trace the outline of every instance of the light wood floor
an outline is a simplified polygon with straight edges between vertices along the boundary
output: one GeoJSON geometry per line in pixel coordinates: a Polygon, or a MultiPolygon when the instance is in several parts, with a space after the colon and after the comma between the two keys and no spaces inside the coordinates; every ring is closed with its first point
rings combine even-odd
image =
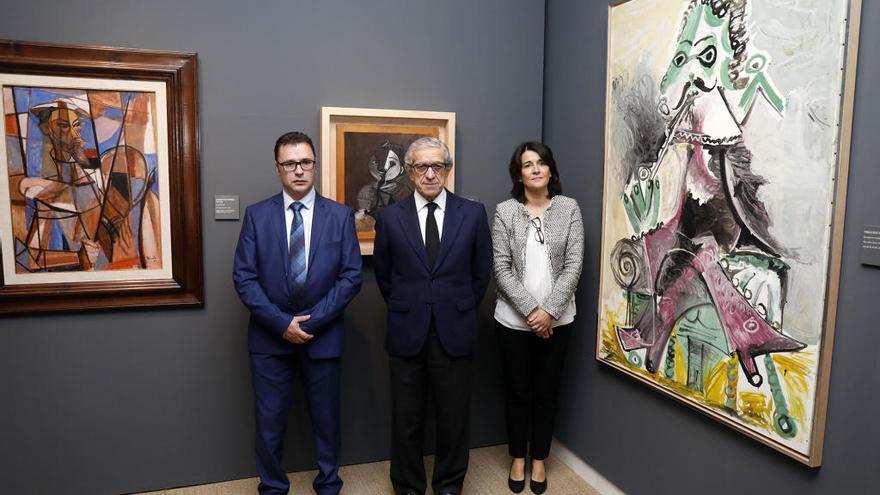
{"type": "MultiPolygon", "coordinates": [[[[463,490],[465,494],[482,495],[503,495],[511,493],[507,486],[507,478],[510,460],[506,445],[472,449],[470,458],[469,467],[463,490]]],[[[393,493],[389,477],[390,465],[388,461],[374,463],[344,466],[340,470],[340,475],[344,481],[343,494],[356,495],[385,495],[393,493]]],[[[596,491],[564,464],[551,456],[547,463],[548,485],[547,494],[582,495],[599,495],[596,491]]],[[[145,493],[139,495],[224,495],[257,494],[258,478],[253,478],[219,483],[145,493]]],[[[289,474],[291,494],[313,493],[311,486],[316,470],[289,474]]],[[[433,464],[433,456],[427,456],[425,460],[430,485],[430,475],[433,464]]],[[[527,486],[523,494],[528,495],[529,491],[527,486]]]]}

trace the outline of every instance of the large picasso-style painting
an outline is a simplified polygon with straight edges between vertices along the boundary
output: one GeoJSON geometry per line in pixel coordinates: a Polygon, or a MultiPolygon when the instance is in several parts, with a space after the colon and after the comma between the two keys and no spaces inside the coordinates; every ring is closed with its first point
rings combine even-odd
{"type": "MultiPolygon", "coordinates": [[[[191,236],[199,231],[182,232],[180,228],[193,223],[181,217],[181,207],[198,208],[198,183],[186,186],[184,168],[198,163],[186,163],[182,151],[196,143],[169,142],[188,126],[175,114],[174,107],[187,92],[163,79],[183,72],[174,68],[137,69],[124,50],[12,43],[2,45],[0,73],[0,107],[2,111],[0,151],[0,247],[2,255],[2,283],[0,287],[0,311],[5,312],[139,306],[194,303],[194,292],[184,289],[187,270],[200,276],[200,249],[181,250],[183,234],[191,236]],[[113,64],[128,65],[133,77],[126,77],[122,68],[113,68],[113,64]],[[54,64],[54,69],[31,68],[35,63],[54,64]],[[83,74],[83,64],[95,66],[92,74],[83,74]],[[79,66],[76,75],[70,69],[71,65],[79,66]],[[184,268],[186,261],[199,266],[184,268]],[[116,60],[101,61],[101,56],[116,60]]],[[[149,52],[139,52],[134,56],[149,63],[176,60],[183,65],[195,63],[193,55],[161,53],[151,62],[149,52]]]]}
{"type": "MultiPolygon", "coordinates": [[[[138,91],[87,89],[74,87],[83,80],[37,78],[29,83],[22,77],[17,85],[8,75],[1,86],[5,121],[5,168],[8,179],[9,212],[11,220],[8,283],[25,282],[41,274],[56,275],[58,279],[81,281],[92,275],[114,272],[140,278],[168,276],[163,267],[169,267],[168,208],[163,208],[160,199],[167,196],[167,156],[160,156],[159,126],[162,122],[156,112],[156,91],[138,91]]],[[[163,91],[162,84],[153,89],[163,91]]]]}
{"type": "Polygon", "coordinates": [[[597,358],[713,417],[811,466],[820,465],[837,293],[860,3],[842,0],[630,0],[610,6],[602,260],[597,358]]]}

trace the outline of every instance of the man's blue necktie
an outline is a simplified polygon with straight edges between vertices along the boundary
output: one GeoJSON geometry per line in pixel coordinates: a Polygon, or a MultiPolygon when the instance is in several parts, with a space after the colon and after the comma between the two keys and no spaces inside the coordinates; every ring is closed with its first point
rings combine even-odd
{"type": "Polygon", "coordinates": [[[302,295],[304,291],[307,273],[304,228],[303,218],[300,210],[305,206],[299,202],[294,202],[289,206],[293,213],[290,229],[288,261],[289,267],[289,274],[288,272],[290,291],[294,303],[300,303],[302,295]]]}

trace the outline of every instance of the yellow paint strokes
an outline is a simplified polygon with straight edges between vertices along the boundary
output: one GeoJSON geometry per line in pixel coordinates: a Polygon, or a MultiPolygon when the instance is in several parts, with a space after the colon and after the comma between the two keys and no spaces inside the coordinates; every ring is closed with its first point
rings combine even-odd
{"type": "Polygon", "coordinates": [[[685,350],[680,341],[674,333],[671,338],[675,339],[675,381],[680,384],[683,385],[687,384],[687,363],[685,350]]]}
{"type": "Polygon", "coordinates": [[[625,313],[625,303],[621,303],[615,311],[607,304],[603,306],[604,318],[602,318],[601,333],[601,351],[605,358],[614,361],[628,363],[625,353],[621,347],[616,335],[615,325],[621,325],[616,316],[625,313]]]}
{"type": "Polygon", "coordinates": [[[711,372],[707,381],[704,392],[705,399],[709,403],[720,406],[726,406],[727,399],[726,394],[726,390],[728,382],[727,377],[728,360],[722,360],[711,372]]]}
{"type": "Polygon", "coordinates": [[[763,393],[757,392],[741,392],[739,395],[739,407],[742,413],[741,418],[745,421],[754,425],[766,427],[770,424],[769,407],[769,401],[763,393]]]}
{"type": "Polygon", "coordinates": [[[675,43],[684,3],[680,0],[656,0],[649,2],[628,2],[613,8],[611,17],[610,58],[610,67],[613,74],[618,74],[639,63],[647,65],[658,80],[662,76],[668,62],[674,53],[675,43]],[[645,22],[645,19],[652,19],[652,22],[645,22]]]}
{"type": "Polygon", "coordinates": [[[805,404],[809,396],[809,380],[812,370],[816,370],[816,356],[814,352],[802,351],[797,353],[778,353],[771,356],[776,366],[778,374],[784,383],[788,402],[789,416],[797,420],[802,420],[806,418],[806,409],[805,404]]]}

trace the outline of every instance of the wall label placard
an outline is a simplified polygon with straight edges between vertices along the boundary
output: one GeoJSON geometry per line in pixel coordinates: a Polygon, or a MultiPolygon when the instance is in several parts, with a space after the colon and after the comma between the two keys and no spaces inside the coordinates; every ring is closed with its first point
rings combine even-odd
{"type": "Polygon", "coordinates": [[[240,220],[239,195],[214,195],[214,204],[215,220],[240,220]]]}
{"type": "Polygon", "coordinates": [[[880,225],[864,225],[862,236],[860,255],[860,263],[880,267],[880,225]]]}

